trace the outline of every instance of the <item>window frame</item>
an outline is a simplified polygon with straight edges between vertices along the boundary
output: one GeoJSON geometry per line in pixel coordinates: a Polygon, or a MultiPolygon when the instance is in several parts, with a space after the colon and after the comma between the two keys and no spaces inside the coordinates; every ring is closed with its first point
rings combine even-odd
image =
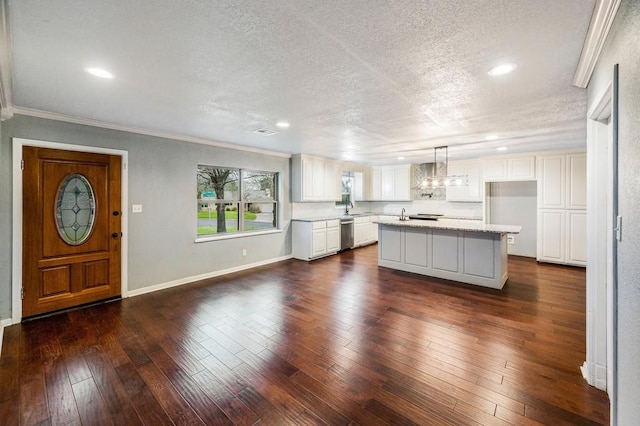
{"type": "Polygon", "coordinates": [[[343,209],[346,207],[347,203],[351,203],[353,206],[354,196],[355,174],[351,171],[343,171],[341,178],[341,189],[343,186],[343,181],[346,177],[349,181],[348,187],[349,191],[347,192],[341,192],[341,201],[335,201],[335,205],[334,208],[339,209],[343,209]],[[345,196],[347,197],[347,202],[344,201],[345,196]]]}
{"type": "Polygon", "coordinates": [[[238,229],[230,232],[206,234],[198,234],[197,214],[199,213],[202,202],[202,197],[196,199],[197,204],[196,219],[196,235],[195,242],[202,242],[251,236],[278,233],[282,232],[281,225],[281,202],[280,198],[281,192],[280,187],[281,181],[280,176],[281,172],[235,167],[219,166],[199,163],[197,166],[196,179],[196,188],[198,188],[199,170],[205,168],[237,171],[237,182],[238,187],[237,194],[237,198],[207,200],[208,205],[225,204],[232,204],[237,206],[238,217],[237,221],[238,229]],[[250,173],[257,174],[273,175],[274,183],[273,182],[274,192],[271,200],[246,200],[245,195],[248,191],[245,184],[245,179],[250,173]],[[246,230],[246,225],[245,213],[249,212],[249,206],[252,204],[273,204],[273,227],[264,229],[252,230],[246,230]]]}

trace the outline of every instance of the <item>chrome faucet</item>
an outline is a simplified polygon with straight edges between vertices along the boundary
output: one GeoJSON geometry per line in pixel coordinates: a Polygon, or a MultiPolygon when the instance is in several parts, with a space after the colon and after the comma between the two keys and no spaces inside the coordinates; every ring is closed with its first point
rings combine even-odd
{"type": "Polygon", "coordinates": [[[352,202],[351,201],[347,201],[345,205],[345,215],[348,215],[349,213],[349,207],[353,208],[354,206],[352,202]]]}
{"type": "Polygon", "coordinates": [[[401,214],[400,216],[400,220],[402,221],[406,220],[405,217],[405,208],[402,208],[401,214]]]}

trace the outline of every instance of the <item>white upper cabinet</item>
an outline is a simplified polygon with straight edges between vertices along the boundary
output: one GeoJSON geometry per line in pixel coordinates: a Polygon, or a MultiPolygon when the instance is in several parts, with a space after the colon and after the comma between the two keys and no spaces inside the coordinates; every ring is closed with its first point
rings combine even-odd
{"type": "Polygon", "coordinates": [[[340,200],[341,168],[338,162],[328,159],[303,155],[294,155],[292,158],[292,193],[294,202],[327,201],[336,201],[340,200]]]}
{"type": "Polygon", "coordinates": [[[359,172],[354,172],[353,187],[353,193],[354,201],[366,201],[367,199],[365,193],[366,189],[365,180],[365,173],[357,171],[359,172]]]}
{"type": "Polygon", "coordinates": [[[538,192],[539,208],[550,209],[564,209],[565,205],[566,175],[565,177],[566,155],[554,155],[539,157],[539,169],[538,192]]]}
{"type": "Polygon", "coordinates": [[[483,162],[483,177],[485,181],[494,181],[507,180],[507,158],[501,158],[499,159],[485,159],[483,162]]]}
{"type": "Polygon", "coordinates": [[[326,160],[324,163],[324,200],[336,201],[342,199],[341,190],[342,172],[340,163],[332,160],[326,160]]]}
{"type": "Polygon", "coordinates": [[[399,165],[395,166],[381,166],[372,168],[372,195],[371,200],[388,201],[410,201],[410,165],[399,165]]]}
{"type": "Polygon", "coordinates": [[[316,201],[321,201],[327,199],[325,196],[325,161],[317,159],[313,159],[304,161],[311,162],[311,166],[313,171],[312,176],[312,195],[311,200],[316,201]]]}
{"type": "Polygon", "coordinates": [[[460,202],[482,202],[484,194],[483,191],[483,179],[482,177],[483,169],[481,161],[449,161],[447,175],[466,175],[468,178],[468,186],[457,186],[453,185],[446,188],[446,200],[460,202]]]}
{"type": "Polygon", "coordinates": [[[529,156],[527,157],[509,158],[507,161],[507,175],[509,180],[519,181],[536,180],[535,167],[535,156],[529,156]]]}
{"type": "Polygon", "coordinates": [[[567,156],[566,165],[567,186],[566,191],[566,209],[586,209],[587,198],[586,179],[586,154],[572,154],[567,156]]]}
{"type": "Polygon", "coordinates": [[[372,168],[371,175],[371,186],[372,190],[371,195],[371,200],[382,200],[382,187],[381,183],[382,177],[382,173],[380,168],[372,168]]]}
{"type": "Polygon", "coordinates": [[[586,209],[586,153],[577,153],[575,154],[566,154],[542,156],[538,158],[539,168],[538,192],[539,208],[548,209],[570,209],[581,210],[586,209]]]}
{"type": "Polygon", "coordinates": [[[536,180],[535,156],[525,156],[523,157],[511,157],[489,158],[483,160],[483,180],[487,182],[500,181],[519,181],[536,180]]]}

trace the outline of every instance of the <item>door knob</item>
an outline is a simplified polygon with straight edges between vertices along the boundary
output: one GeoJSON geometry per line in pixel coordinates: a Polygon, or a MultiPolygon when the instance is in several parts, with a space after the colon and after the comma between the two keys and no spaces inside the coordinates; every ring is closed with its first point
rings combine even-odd
{"type": "Polygon", "coordinates": [[[118,233],[116,232],[112,233],[111,235],[113,239],[117,239],[118,237],[118,233]]]}

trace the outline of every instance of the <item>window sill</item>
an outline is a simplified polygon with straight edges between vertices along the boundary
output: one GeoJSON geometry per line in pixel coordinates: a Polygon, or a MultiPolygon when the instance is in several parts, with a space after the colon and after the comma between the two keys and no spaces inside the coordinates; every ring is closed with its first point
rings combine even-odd
{"type": "Polygon", "coordinates": [[[282,233],[282,229],[274,229],[270,230],[251,232],[236,233],[219,235],[207,236],[198,237],[193,241],[196,243],[200,243],[212,241],[216,241],[230,239],[241,238],[262,235],[274,234],[278,233],[282,233]]]}

